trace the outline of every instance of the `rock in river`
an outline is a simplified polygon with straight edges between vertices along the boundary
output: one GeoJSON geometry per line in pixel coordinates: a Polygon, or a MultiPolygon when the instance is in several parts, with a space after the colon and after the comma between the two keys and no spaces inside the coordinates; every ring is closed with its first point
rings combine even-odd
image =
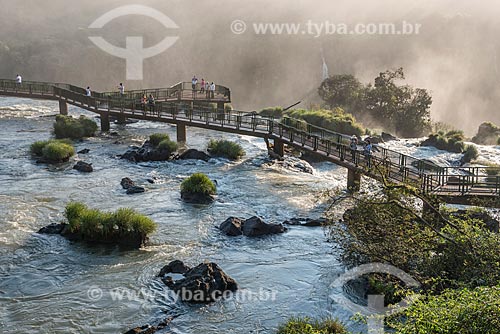
{"type": "Polygon", "coordinates": [[[177,293],[178,297],[184,301],[196,303],[209,303],[217,300],[224,296],[226,291],[235,292],[238,288],[237,283],[222,270],[217,264],[210,262],[203,263],[193,268],[186,271],[181,279],[175,280],[167,274],[175,272],[168,270],[171,268],[182,268],[183,270],[189,268],[180,261],[174,261],[162,269],[161,274],[162,281],[172,290],[177,293]]]}
{"type": "Polygon", "coordinates": [[[88,173],[93,172],[93,169],[92,164],[87,163],[82,161],[78,161],[74,167],[72,168],[81,172],[88,173]]]}
{"type": "Polygon", "coordinates": [[[250,237],[265,236],[263,235],[277,234],[285,232],[286,230],[282,224],[272,224],[266,223],[260,218],[255,216],[245,220],[240,218],[232,217],[228,218],[219,226],[220,230],[224,232],[227,236],[235,236],[244,235],[250,237]]]}

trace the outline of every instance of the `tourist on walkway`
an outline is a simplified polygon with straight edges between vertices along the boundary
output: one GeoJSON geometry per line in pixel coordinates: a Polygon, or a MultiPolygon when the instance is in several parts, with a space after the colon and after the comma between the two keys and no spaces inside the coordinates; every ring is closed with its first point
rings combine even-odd
{"type": "Polygon", "coordinates": [[[198,80],[195,74],[192,79],[192,90],[194,91],[196,90],[196,86],[198,82],[198,80]]]}
{"type": "Polygon", "coordinates": [[[150,94],[148,100],[148,105],[150,108],[151,114],[154,110],[155,106],[155,100],[152,94],[150,94]]]}
{"type": "Polygon", "coordinates": [[[17,74],[16,77],[16,84],[21,85],[22,83],[22,79],[21,75],[17,74]]]}
{"type": "Polygon", "coordinates": [[[351,137],[350,146],[352,157],[352,161],[357,167],[356,155],[358,143],[358,140],[356,136],[354,135],[351,137]]]}
{"type": "Polygon", "coordinates": [[[367,162],[368,168],[371,168],[371,163],[372,151],[373,147],[370,140],[368,139],[367,138],[364,142],[364,144],[363,153],[367,162]]]}
{"type": "Polygon", "coordinates": [[[145,113],[146,109],[147,101],[148,101],[147,96],[146,94],[142,94],[144,95],[142,96],[140,102],[141,100],[141,105],[145,113]]]}
{"type": "Polygon", "coordinates": [[[210,97],[212,100],[215,96],[215,91],[216,87],[213,81],[210,85],[210,97]]]}
{"type": "Polygon", "coordinates": [[[205,84],[206,84],[204,79],[202,77],[201,84],[201,88],[200,93],[203,93],[205,90],[205,84]]]}
{"type": "Polygon", "coordinates": [[[92,93],[90,88],[89,85],[86,89],[86,95],[87,97],[91,97],[92,93]]]}
{"type": "Polygon", "coordinates": [[[125,93],[125,88],[123,84],[124,83],[120,83],[118,88],[119,88],[120,95],[122,95],[122,97],[125,93]]]}

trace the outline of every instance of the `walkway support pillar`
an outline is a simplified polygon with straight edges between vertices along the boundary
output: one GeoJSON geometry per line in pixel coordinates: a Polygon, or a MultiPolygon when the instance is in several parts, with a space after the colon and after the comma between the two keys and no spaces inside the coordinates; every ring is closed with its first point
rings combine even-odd
{"type": "Polygon", "coordinates": [[[351,191],[355,192],[360,190],[361,178],[361,173],[358,172],[353,169],[348,169],[347,187],[349,191],[351,191]]]}
{"type": "Polygon", "coordinates": [[[176,128],[177,142],[180,143],[185,143],[186,141],[186,125],[181,124],[177,124],[176,128]]]}
{"type": "Polygon", "coordinates": [[[217,120],[223,120],[225,117],[224,112],[225,114],[225,103],[223,102],[217,102],[217,120]]]}
{"type": "Polygon", "coordinates": [[[284,143],[282,140],[278,139],[274,139],[274,144],[273,149],[274,153],[275,153],[281,157],[285,156],[284,155],[284,143]]]}
{"type": "Polygon", "coordinates": [[[110,130],[110,119],[109,112],[103,112],[100,114],[101,130],[102,132],[106,132],[110,130]]]}
{"type": "Polygon", "coordinates": [[[68,106],[66,101],[64,100],[59,100],[59,110],[61,115],[68,115],[68,106]]]}

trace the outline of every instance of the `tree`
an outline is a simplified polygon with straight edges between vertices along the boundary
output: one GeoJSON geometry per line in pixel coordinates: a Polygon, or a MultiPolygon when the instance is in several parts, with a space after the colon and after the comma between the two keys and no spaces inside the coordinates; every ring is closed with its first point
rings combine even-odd
{"type": "Polygon", "coordinates": [[[355,109],[359,102],[362,101],[363,86],[359,81],[359,80],[352,75],[346,74],[335,75],[323,81],[318,90],[320,96],[331,109],[339,107],[351,113],[356,113],[355,109]]]}

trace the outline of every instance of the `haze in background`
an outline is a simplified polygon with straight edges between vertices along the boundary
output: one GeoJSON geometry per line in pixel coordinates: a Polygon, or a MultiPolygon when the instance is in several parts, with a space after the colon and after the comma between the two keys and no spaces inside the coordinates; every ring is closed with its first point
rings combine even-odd
{"type": "Polygon", "coordinates": [[[255,110],[268,106],[288,105],[304,99],[303,108],[316,99],[315,91],[322,79],[322,49],[330,74],[352,73],[365,82],[370,82],[383,70],[404,67],[408,84],[431,90],[434,100],[432,115],[434,120],[446,122],[473,134],[482,121],[492,121],[500,125],[499,58],[500,21],[500,4],[492,0],[475,2],[464,0],[412,1],[392,0],[364,1],[330,0],[290,0],[266,1],[262,0],[200,1],[184,0],[88,1],[46,0],[0,0],[0,78],[13,78],[18,71],[28,80],[67,82],[82,86],[88,85],[97,90],[114,90],[119,82],[124,82],[127,88],[164,87],[182,81],[189,81],[193,74],[232,88],[233,105],[236,109],[255,110]],[[142,4],[161,10],[181,28],[169,30],[150,18],[139,16],[123,17],[108,24],[101,32],[102,36],[115,45],[124,46],[126,36],[144,36],[146,46],[154,45],[167,36],[180,36],[179,42],[163,53],[144,62],[144,81],[125,82],[125,62],[98,49],[87,37],[97,34],[87,28],[96,18],[110,10],[126,4],[142,4]],[[255,22],[306,23],[309,19],[320,24],[326,20],[336,23],[398,23],[404,21],[422,24],[419,36],[332,35],[315,38],[311,36],[255,35],[250,26],[255,22]],[[241,35],[234,35],[230,29],[231,21],[240,19],[248,23],[249,31],[241,35]]]}

